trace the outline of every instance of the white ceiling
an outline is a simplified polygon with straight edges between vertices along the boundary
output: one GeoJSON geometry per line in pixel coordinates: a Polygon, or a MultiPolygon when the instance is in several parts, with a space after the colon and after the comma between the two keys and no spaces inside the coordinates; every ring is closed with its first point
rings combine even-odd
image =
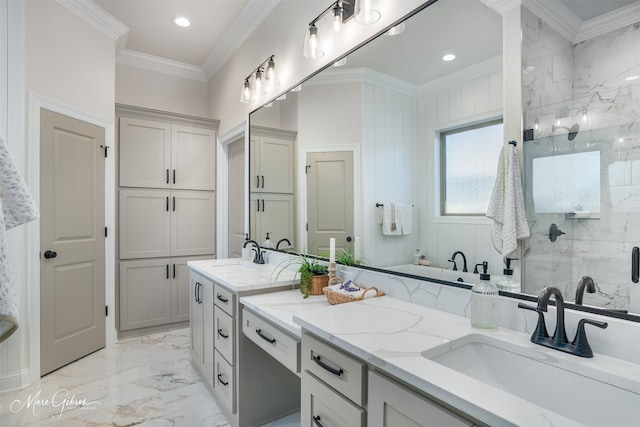
{"type": "MultiPolygon", "coordinates": [[[[210,79],[217,69],[241,44],[281,0],[93,0],[97,5],[129,29],[118,45],[123,56],[140,55],[143,59],[170,60],[202,71],[210,79]],[[193,24],[188,28],[179,28],[172,20],[179,15],[186,16],[193,24]]],[[[497,14],[492,17],[484,11],[482,16],[493,23],[489,31],[478,27],[485,19],[470,20],[467,8],[449,8],[450,12],[458,17],[441,20],[422,27],[431,32],[421,39],[428,42],[394,51],[398,56],[416,54],[422,58],[431,55],[440,55],[445,49],[461,51],[466,50],[464,56],[468,57],[491,56],[491,52],[482,52],[483,43],[479,41],[469,49],[469,34],[478,35],[483,33],[486,40],[485,46],[495,46],[496,37],[501,37],[500,18],[497,14]],[[449,36],[442,37],[447,29],[449,36]]],[[[560,1],[579,24],[621,7],[640,2],[639,0],[524,0],[548,5],[560,1]]],[[[436,70],[423,68],[423,76],[418,78],[424,82],[429,73],[436,75],[436,70]]],[[[430,7],[444,7],[448,1],[443,0],[430,7]]],[[[390,67],[397,61],[388,59],[386,67],[390,67]]],[[[419,76],[406,76],[408,81],[415,81],[419,76]]],[[[408,27],[407,31],[418,31],[408,27]]],[[[144,66],[144,60],[137,63],[144,66]]]]}

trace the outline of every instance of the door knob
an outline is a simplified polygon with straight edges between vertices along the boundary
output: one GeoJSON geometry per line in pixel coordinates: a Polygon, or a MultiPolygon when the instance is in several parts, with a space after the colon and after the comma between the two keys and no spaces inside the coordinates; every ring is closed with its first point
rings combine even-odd
{"type": "Polygon", "coordinates": [[[47,259],[52,259],[57,257],[57,252],[49,250],[48,250],[44,252],[44,257],[47,259]]]}
{"type": "Polygon", "coordinates": [[[353,237],[349,236],[346,238],[347,242],[351,242],[352,240],[352,238],[353,237]]]}

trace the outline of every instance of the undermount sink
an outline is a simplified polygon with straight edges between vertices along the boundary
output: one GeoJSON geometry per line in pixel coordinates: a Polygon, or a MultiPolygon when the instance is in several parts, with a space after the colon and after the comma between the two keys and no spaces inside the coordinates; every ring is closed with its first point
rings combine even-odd
{"type": "Polygon", "coordinates": [[[637,426],[640,418],[640,379],[623,377],[597,368],[598,364],[594,359],[585,360],[576,357],[574,362],[570,356],[557,357],[493,337],[477,334],[471,334],[423,352],[422,356],[444,366],[558,414],[585,425],[602,426],[637,426]]]}

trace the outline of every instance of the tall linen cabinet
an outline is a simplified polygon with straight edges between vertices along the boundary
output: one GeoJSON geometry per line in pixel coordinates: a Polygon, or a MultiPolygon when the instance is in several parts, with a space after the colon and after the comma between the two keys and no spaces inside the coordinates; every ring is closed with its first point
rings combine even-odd
{"type": "Polygon", "coordinates": [[[216,134],[219,122],[215,120],[117,104],[118,134],[117,156],[118,160],[118,241],[117,248],[119,263],[117,306],[118,331],[125,336],[128,331],[141,332],[183,326],[182,322],[189,322],[189,271],[186,261],[215,258],[215,192],[216,134]]]}

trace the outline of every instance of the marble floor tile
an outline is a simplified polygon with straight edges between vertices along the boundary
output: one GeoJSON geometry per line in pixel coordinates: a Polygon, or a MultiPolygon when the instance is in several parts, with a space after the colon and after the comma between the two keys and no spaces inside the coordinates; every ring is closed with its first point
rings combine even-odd
{"type": "Polygon", "coordinates": [[[20,391],[0,395],[0,427],[58,426],[73,427],[126,426],[143,426],[147,427],[182,426],[230,427],[229,423],[191,365],[189,349],[189,329],[181,329],[150,335],[123,339],[113,346],[103,349],[45,376],[38,382],[20,391]]]}

